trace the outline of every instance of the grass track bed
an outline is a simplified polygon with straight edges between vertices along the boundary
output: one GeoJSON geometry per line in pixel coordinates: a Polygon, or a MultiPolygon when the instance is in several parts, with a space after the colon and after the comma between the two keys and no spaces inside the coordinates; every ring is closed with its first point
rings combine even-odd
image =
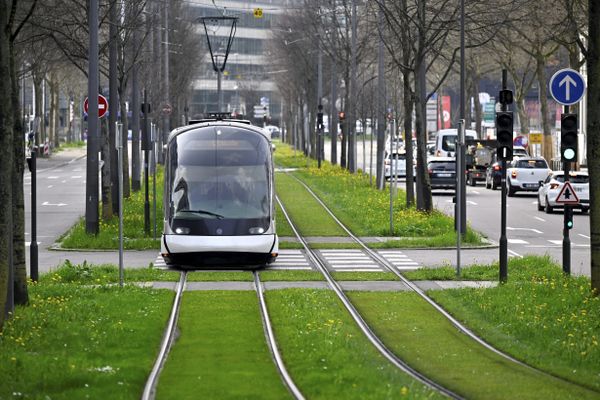
{"type": "Polygon", "coordinates": [[[439,395],[427,389],[397,369],[379,354],[358,329],[339,301],[331,291],[317,290],[286,289],[266,292],[266,298],[278,343],[288,370],[295,382],[306,397],[312,399],[367,399],[402,398],[420,399],[427,398],[443,398],[439,395]]]}
{"type": "Polygon", "coordinates": [[[147,377],[152,367],[174,296],[173,291],[142,289],[130,285],[123,288],[111,286],[88,287],[72,284],[40,284],[30,286],[30,304],[26,307],[17,307],[13,318],[7,321],[0,336],[0,399],[26,398],[45,399],[131,399],[140,397],[147,377]]]}
{"type": "Polygon", "coordinates": [[[479,346],[455,329],[445,318],[434,312],[432,307],[414,293],[401,293],[349,292],[349,296],[370,325],[386,345],[415,368],[431,378],[467,398],[476,399],[597,399],[600,394],[572,384],[563,382],[527,368],[511,363],[479,346]]]}
{"type": "Polygon", "coordinates": [[[279,376],[266,344],[259,312],[256,292],[234,292],[212,291],[210,292],[186,292],[183,297],[179,323],[180,335],[172,349],[158,384],[157,399],[268,399],[281,399],[290,397],[279,376]]]}
{"type": "Polygon", "coordinates": [[[293,178],[283,173],[277,173],[275,178],[276,180],[277,193],[283,203],[286,210],[303,236],[347,236],[346,234],[304,187],[293,178]]]}

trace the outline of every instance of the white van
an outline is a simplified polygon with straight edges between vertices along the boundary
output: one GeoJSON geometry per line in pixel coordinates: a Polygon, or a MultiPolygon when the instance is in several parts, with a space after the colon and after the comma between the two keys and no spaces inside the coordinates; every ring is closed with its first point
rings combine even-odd
{"type": "MultiPolygon", "coordinates": [[[[436,140],[435,149],[434,155],[438,157],[455,157],[457,134],[457,129],[444,129],[437,132],[436,140]]],[[[477,135],[476,131],[467,129],[465,132],[466,139],[477,139],[477,135]]]]}

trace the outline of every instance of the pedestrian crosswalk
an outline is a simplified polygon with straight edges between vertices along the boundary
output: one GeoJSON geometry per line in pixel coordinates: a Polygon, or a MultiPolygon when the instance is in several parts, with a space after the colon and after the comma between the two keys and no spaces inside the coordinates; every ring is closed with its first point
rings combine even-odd
{"type": "MultiPolygon", "coordinates": [[[[377,271],[381,272],[385,270],[367,255],[363,250],[355,249],[332,249],[330,250],[319,250],[318,253],[330,271],[368,272],[377,271]]],[[[312,270],[316,269],[309,260],[304,250],[293,249],[280,250],[279,255],[274,263],[268,265],[268,270],[312,270]]],[[[398,250],[383,250],[378,253],[399,270],[404,271],[418,269],[420,265],[398,250]]],[[[158,254],[154,262],[154,267],[160,269],[168,269],[168,267],[160,254],[158,254]]]]}

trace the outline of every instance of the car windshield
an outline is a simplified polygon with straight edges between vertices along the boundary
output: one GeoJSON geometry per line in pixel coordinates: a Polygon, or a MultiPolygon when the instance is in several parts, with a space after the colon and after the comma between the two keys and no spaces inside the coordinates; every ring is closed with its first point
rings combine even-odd
{"type": "Polygon", "coordinates": [[[515,167],[518,168],[544,168],[544,169],[548,168],[547,164],[545,160],[519,160],[515,162],[515,167]]]}

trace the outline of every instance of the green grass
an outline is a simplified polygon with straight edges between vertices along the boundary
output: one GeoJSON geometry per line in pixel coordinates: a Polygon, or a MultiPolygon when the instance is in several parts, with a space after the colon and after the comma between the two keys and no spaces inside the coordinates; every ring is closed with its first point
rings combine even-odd
{"type": "Polygon", "coordinates": [[[331,274],[334,279],[338,281],[398,281],[399,279],[396,275],[390,272],[380,272],[375,271],[371,272],[332,272],[331,274]]]}
{"type": "Polygon", "coordinates": [[[280,399],[290,397],[278,374],[265,340],[255,292],[233,292],[211,291],[209,292],[186,292],[183,298],[179,321],[180,336],[171,351],[160,378],[157,393],[157,399],[237,399],[243,398],[280,399]]]}
{"type": "MultiPolygon", "coordinates": [[[[119,273],[118,266],[110,264],[95,265],[84,262],[81,264],[73,264],[67,260],[49,273],[45,274],[40,277],[40,283],[67,283],[92,284],[106,284],[119,282],[119,273]]],[[[124,281],[129,282],[173,281],[178,281],[180,276],[179,272],[165,270],[154,268],[124,268],[124,281]]]]}
{"type": "Polygon", "coordinates": [[[267,303],[277,338],[286,366],[292,377],[306,398],[338,399],[429,398],[442,398],[410,378],[383,358],[358,329],[332,291],[317,290],[285,289],[266,292],[267,303]]]}
{"type": "Polygon", "coordinates": [[[276,173],[276,181],[277,193],[283,203],[286,210],[303,236],[346,236],[345,233],[308,192],[305,188],[300,185],[296,180],[286,174],[280,173],[276,173]]]}
{"type": "Polygon", "coordinates": [[[271,271],[268,270],[264,271],[260,271],[259,276],[262,282],[275,281],[284,281],[288,282],[299,281],[324,281],[324,277],[320,272],[312,270],[275,270],[271,271]]]}
{"type": "MultiPolygon", "coordinates": [[[[156,200],[158,225],[157,230],[158,240],[153,239],[154,222],[150,220],[150,234],[146,235],[144,231],[144,212],[145,192],[144,188],[137,192],[132,192],[130,198],[124,199],[123,206],[123,241],[124,249],[135,249],[140,250],[160,248],[160,235],[162,231],[162,219],[163,211],[162,207],[163,189],[163,168],[158,166],[156,180],[156,200]]],[[[99,224],[99,233],[95,235],[87,234],[85,230],[85,222],[83,218],[68,232],[60,240],[61,248],[78,249],[119,249],[119,220],[117,214],[107,221],[101,220],[99,224]]],[[[150,218],[152,219],[153,212],[152,193],[152,187],[150,187],[150,218]]],[[[150,177],[150,185],[152,185],[152,177],[150,177]]]]}
{"type": "Polygon", "coordinates": [[[596,398],[600,398],[600,297],[593,295],[590,290],[590,279],[585,277],[566,277],[560,268],[547,257],[527,257],[523,259],[512,259],[509,265],[509,277],[507,283],[491,289],[470,289],[435,291],[430,293],[434,299],[496,346],[531,364],[578,383],[589,386],[597,391],[596,398]]]}
{"type": "Polygon", "coordinates": [[[84,141],[78,140],[70,142],[61,142],[59,147],[58,148],[54,148],[53,151],[56,152],[66,149],[75,148],[82,148],[86,146],[88,144],[84,141]]]}
{"type": "MultiPolygon", "coordinates": [[[[310,168],[303,168],[294,173],[309,185],[315,192],[331,209],[342,222],[355,234],[359,236],[397,236],[405,238],[411,238],[411,241],[403,241],[401,245],[410,244],[412,248],[416,246],[423,247],[455,246],[456,241],[453,232],[453,219],[438,211],[434,211],[430,213],[420,212],[413,208],[406,208],[403,200],[406,194],[400,190],[398,195],[398,199],[394,204],[394,232],[389,231],[389,187],[382,191],[377,190],[371,186],[368,176],[360,174],[352,174],[338,166],[333,166],[325,161],[320,169],[315,167],[314,163],[309,162],[310,168]],[[413,238],[425,238],[424,242],[420,244],[413,238]]],[[[301,156],[293,157],[291,149],[285,145],[281,145],[275,154],[277,163],[286,166],[305,166],[307,162],[298,160],[301,156]]],[[[481,237],[469,228],[464,243],[475,244],[481,244],[481,237]]]]}
{"type": "MultiPolygon", "coordinates": [[[[486,280],[490,280],[497,281],[499,278],[499,268],[497,263],[492,265],[473,265],[462,268],[460,277],[457,277],[455,267],[444,266],[437,268],[420,268],[416,270],[403,272],[402,273],[407,279],[414,280],[473,280],[477,281],[486,280]]],[[[509,269],[517,263],[518,259],[512,258],[508,261],[509,269]]]]}
{"type": "Polygon", "coordinates": [[[82,286],[78,284],[52,284],[48,282],[30,285],[30,300],[28,305],[17,307],[13,318],[7,320],[0,336],[0,399],[20,398],[39,399],[126,399],[139,398],[154,361],[174,295],[172,291],[143,289],[132,286],[121,288],[114,286],[82,286]]]}
{"type": "Polygon", "coordinates": [[[295,237],[295,235],[287,220],[284,215],[278,202],[276,202],[276,230],[279,237],[285,236],[290,237],[295,237]]]}
{"type": "Polygon", "coordinates": [[[253,281],[253,276],[251,272],[247,271],[192,271],[187,273],[187,281],[192,282],[208,282],[243,281],[247,282],[249,281],[253,281]]]}
{"type": "Polygon", "coordinates": [[[429,377],[466,398],[485,399],[597,399],[600,393],[591,391],[508,361],[478,345],[456,329],[442,316],[416,294],[403,292],[349,292],[349,296],[369,324],[388,347],[415,368],[429,377]]]}

